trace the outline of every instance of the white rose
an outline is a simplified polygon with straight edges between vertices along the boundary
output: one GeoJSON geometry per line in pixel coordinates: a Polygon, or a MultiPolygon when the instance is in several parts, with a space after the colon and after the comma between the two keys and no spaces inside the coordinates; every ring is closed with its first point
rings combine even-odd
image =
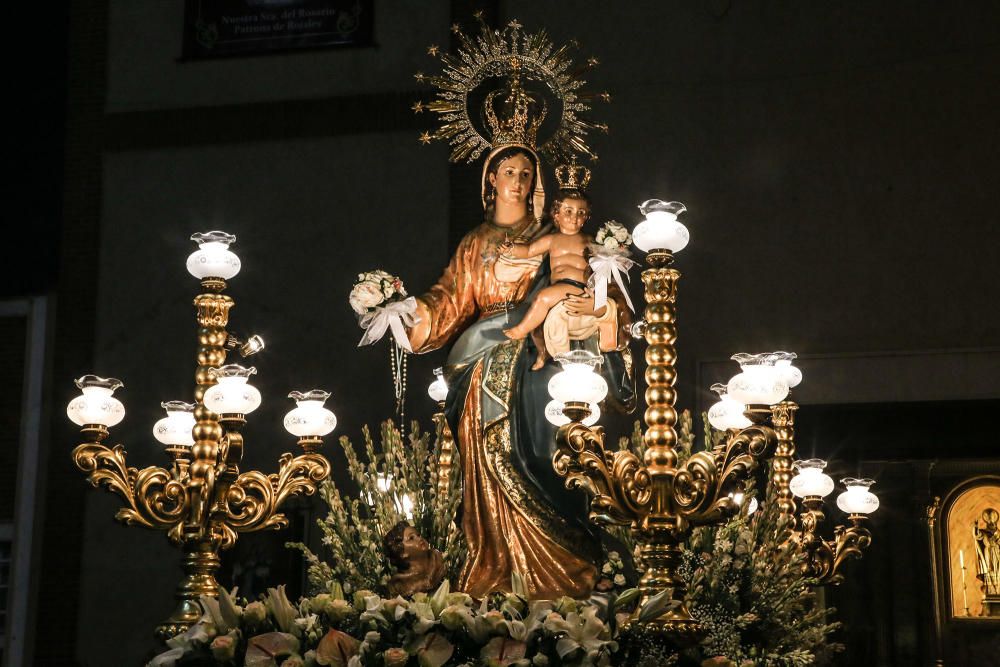
{"type": "Polygon", "coordinates": [[[620,227],[614,231],[614,235],[617,240],[623,244],[627,242],[629,238],[629,233],[624,227],[620,227]]]}
{"type": "Polygon", "coordinates": [[[620,245],[618,241],[614,237],[610,236],[603,241],[602,245],[607,249],[612,250],[617,249],[620,245]]]}
{"type": "Polygon", "coordinates": [[[596,235],[595,240],[596,244],[603,244],[607,236],[606,230],[602,227],[596,235]]]}
{"type": "Polygon", "coordinates": [[[621,574],[617,574],[614,576],[613,583],[617,586],[624,586],[626,582],[625,576],[621,574]]]}
{"type": "Polygon", "coordinates": [[[354,286],[350,295],[349,301],[353,309],[359,314],[364,314],[370,309],[380,305],[385,300],[378,285],[368,282],[363,282],[354,286]]]}

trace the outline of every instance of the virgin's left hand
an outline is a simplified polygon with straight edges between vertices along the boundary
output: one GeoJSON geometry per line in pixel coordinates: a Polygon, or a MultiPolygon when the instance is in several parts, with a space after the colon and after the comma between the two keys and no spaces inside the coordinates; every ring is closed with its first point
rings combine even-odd
{"type": "Polygon", "coordinates": [[[589,316],[600,317],[604,315],[606,311],[606,306],[602,306],[600,310],[595,310],[595,300],[593,291],[588,287],[582,295],[574,295],[568,296],[565,300],[566,310],[569,315],[576,316],[589,316]]]}

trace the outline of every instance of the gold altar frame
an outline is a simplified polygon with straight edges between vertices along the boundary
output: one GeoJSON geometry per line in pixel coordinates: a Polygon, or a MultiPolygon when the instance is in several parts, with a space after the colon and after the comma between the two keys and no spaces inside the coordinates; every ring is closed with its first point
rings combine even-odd
{"type": "MultiPolygon", "coordinates": [[[[1000,617],[971,616],[956,613],[953,564],[951,549],[955,542],[950,525],[951,514],[958,504],[970,491],[995,489],[1000,496],[1000,474],[979,474],[954,483],[942,500],[940,496],[934,497],[926,512],[933,583],[934,620],[939,659],[934,664],[943,665],[942,646],[952,634],[952,630],[961,628],[972,629],[978,626],[983,630],[1000,631],[1000,617]]],[[[973,574],[967,576],[968,586],[978,588],[975,578],[975,556],[974,551],[966,560],[966,569],[973,574]]]]}

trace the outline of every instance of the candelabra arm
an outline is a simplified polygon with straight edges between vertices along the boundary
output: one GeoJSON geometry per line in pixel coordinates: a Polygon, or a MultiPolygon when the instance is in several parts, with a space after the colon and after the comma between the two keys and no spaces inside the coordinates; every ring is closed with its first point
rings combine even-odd
{"type": "Polygon", "coordinates": [[[741,489],[744,482],[757,465],[759,460],[772,450],[776,442],[775,431],[765,426],[751,426],[740,431],[732,433],[723,446],[694,454],[677,470],[672,489],[672,500],[679,518],[678,525],[679,534],[684,534],[688,524],[696,526],[716,523],[734,515],[740,508],[730,494],[741,489]]]}
{"type": "Polygon", "coordinates": [[[850,526],[836,526],[834,539],[831,549],[833,556],[830,572],[823,577],[820,583],[827,584],[838,584],[842,582],[843,576],[839,571],[846,560],[853,559],[860,559],[871,543],[872,539],[871,534],[866,525],[867,517],[861,514],[853,514],[849,516],[850,526]]]}
{"type": "Polygon", "coordinates": [[[170,471],[157,467],[148,467],[141,470],[127,466],[125,449],[120,444],[109,448],[100,442],[108,436],[105,427],[88,427],[83,429],[84,436],[90,440],[77,446],[72,453],[74,462],[79,469],[88,475],[88,480],[96,487],[102,487],[120,497],[126,506],[119,509],[115,516],[117,520],[127,525],[138,525],[155,529],[170,529],[183,518],[185,510],[185,492],[183,484],[177,480],[170,471]]]}
{"type": "Polygon", "coordinates": [[[578,422],[572,422],[561,427],[556,436],[557,449],[553,457],[553,466],[557,474],[566,478],[566,489],[582,489],[591,495],[590,520],[600,524],[628,525],[648,515],[652,495],[651,481],[648,472],[634,453],[623,450],[609,452],[604,445],[604,435],[600,427],[592,429],[578,422]]]}
{"type": "Polygon", "coordinates": [[[266,475],[258,471],[242,472],[230,485],[218,517],[218,527],[224,534],[222,548],[227,548],[234,541],[236,532],[250,532],[267,529],[278,529],[287,526],[287,519],[284,514],[277,511],[281,504],[292,495],[312,495],[320,482],[329,477],[330,465],[325,456],[315,452],[306,452],[298,456],[286,453],[279,458],[279,473],[266,475]]]}

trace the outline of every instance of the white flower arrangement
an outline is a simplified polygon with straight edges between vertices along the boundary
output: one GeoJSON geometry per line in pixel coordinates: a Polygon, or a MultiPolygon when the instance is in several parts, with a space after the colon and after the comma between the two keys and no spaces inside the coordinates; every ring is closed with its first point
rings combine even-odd
{"type": "Polygon", "coordinates": [[[612,220],[602,225],[595,237],[595,244],[607,250],[627,250],[627,248],[632,242],[632,237],[628,230],[622,225],[616,221],[612,220]]]}
{"type": "Polygon", "coordinates": [[[624,573],[625,567],[620,555],[617,551],[610,551],[605,554],[605,560],[601,568],[601,574],[597,584],[597,590],[602,591],[608,591],[613,590],[620,592],[627,588],[627,581],[624,573]]]}
{"type": "Polygon", "coordinates": [[[633,306],[623,279],[628,280],[628,270],[636,264],[630,257],[628,246],[632,243],[632,236],[623,225],[611,220],[602,225],[595,237],[595,243],[589,245],[591,256],[589,262],[592,272],[587,285],[595,290],[595,309],[601,309],[607,302],[607,290],[610,283],[615,282],[624,297],[629,308],[634,312],[633,306]]]}
{"type": "Polygon", "coordinates": [[[388,302],[405,299],[408,295],[400,279],[382,270],[374,270],[358,274],[358,279],[354,284],[349,296],[349,302],[352,308],[359,316],[372,312],[376,307],[381,306],[388,302]]]}

